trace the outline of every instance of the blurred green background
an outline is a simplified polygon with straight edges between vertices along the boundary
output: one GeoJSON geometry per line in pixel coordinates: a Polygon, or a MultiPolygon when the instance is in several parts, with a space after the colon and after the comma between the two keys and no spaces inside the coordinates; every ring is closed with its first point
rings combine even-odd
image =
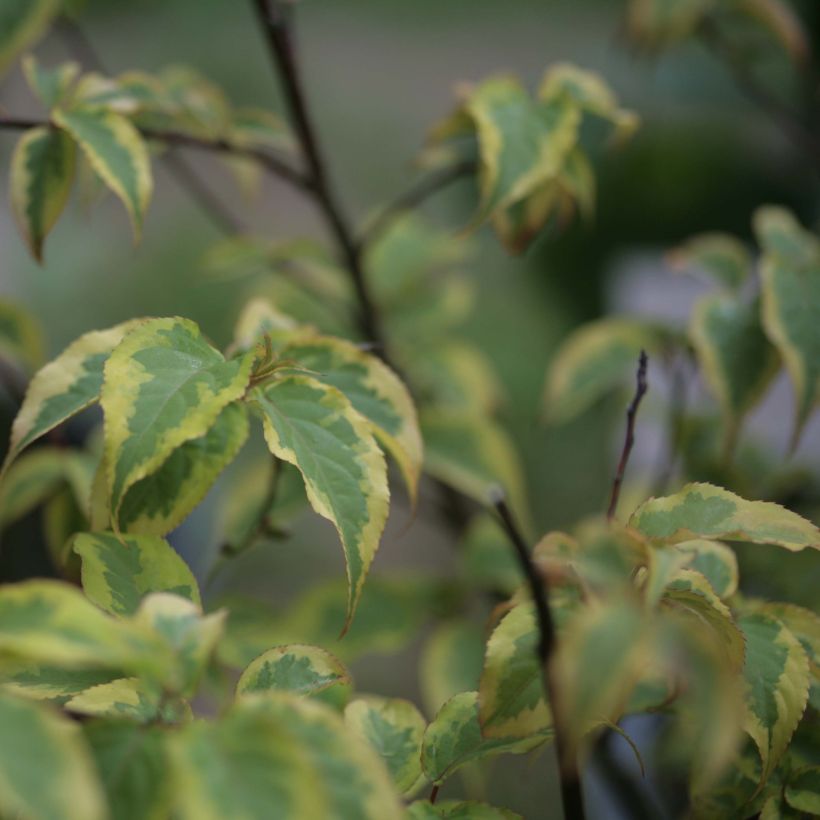
{"type": "MultiPolygon", "coordinates": [[[[725,68],[696,43],[683,45],[655,61],[631,52],[622,33],[623,4],[614,0],[415,0],[411,3],[394,0],[303,0],[298,6],[299,46],[311,102],[335,183],[356,222],[415,177],[413,163],[430,125],[450,111],[455,85],[501,70],[515,71],[532,88],[548,63],[566,60],[601,72],[626,106],[639,112],[643,127],[628,145],[597,156],[598,206],[594,220],[574,225],[564,235],[544,235],[522,258],[509,258],[488,231],[479,232],[468,272],[478,285],[478,301],[465,331],[492,359],[509,394],[500,414],[524,460],[538,531],[565,526],[603,507],[619,442],[624,402],[614,398],[558,430],[541,424],[540,398],[546,366],[558,343],[577,323],[626,306],[668,314],[680,292],[663,266],[663,251],[700,230],[728,230],[750,240],[750,213],[766,201],[789,205],[807,225],[817,224],[818,176],[773,123],[738,92],[725,68]]],[[[244,295],[240,289],[203,278],[203,255],[221,234],[157,164],[157,192],[147,218],[142,242],[133,248],[125,213],[110,197],[88,210],[75,200],[50,236],[43,267],[32,262],[15,230],[5,196],[0,203],[0,296],[21,301],[43,321],[52,354],[83,332],[139,315],[182,315],[196,320],[216,343],[227,344],[244,295]]],[[[81,26],[110,71],[189,63],[222,86],[235,103],[279,108],[279,92],[249,3],[214,0],[96,0],[82,14],[81,26]]],[[[340,577],[344,567],[331,528],[307,515],[287,541],[262,543],[223,569],[211,592],[245,590],[280,607],[316,577],[340,577]]],[[[249,229],[263,236],[324,235],[313,208],[276,180],[265,180],[259,200],[245,202],[224,167],[211,157],[189,154],[195,168],[249,229]]],[[[453,570],[453,551],[441,531],[397,504],[374,573],[404,567],[447,575],[453,570]]],[[[551,793],[542,762],[500,764],[489,798],[525,812],[551,793]]],[[[415,696],[418,641],[400,658],[379,655],[354,665],[359,689],[415,696]]],[[[174,539],[201,575],[211,563],[218,541],[211,524],[213,504],[206,502],[174,539]]],[[[426,214],[455,232],[469,219],[471,192],[459,185],[425,206],[426,214]]],[[[0,85],[0,107],[19,116],[41,114],[16,70],[0,85]]],[[[773,59],[763,66],[763,77],[778,94],[800,101],[788,67],[773,59]]],[[[664,417],[664,383],[658,376],[644,411],[648,432],[664,417]]],[[[36,48],[43,62],[69,58],[64,41],[52,34],[36,48]]],[[[657,431],[639,443],[633,470],[657,460],[657,431]]],[[[815,418],[800,459],[816,472],[820,442],[815,418]]],[[[799,7],[815,42],[820,42],[820,5],[808,1],[799,7]]],[[[776,403],[766,423],[786,426],[790,412],[776,403]]],[[[3,174],[16,136],[0,132],[3,174]]],[[[797,596],[816,606],[810,572],[797,596]]],[[[785,569],[799,559],[777,554],[785,569]]],[[[671,315],[686,316],[678,304],[671,315]]]]}

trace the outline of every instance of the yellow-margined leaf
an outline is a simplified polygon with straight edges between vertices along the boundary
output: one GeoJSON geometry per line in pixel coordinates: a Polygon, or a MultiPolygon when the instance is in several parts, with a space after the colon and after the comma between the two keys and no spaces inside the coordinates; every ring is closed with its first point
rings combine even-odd
{"type": "Polygon", "coordinates": [[[728,546],[719,542],[703,539],[681,542],[673,546],[675,550],[687,556],[687,566],[703,575],[720,598],[725,599],[731,597],[737,590],[739,578],[737,558],[733,550],[728,546]]]}
{"type": "Polygon", "coordinates": [[[116,680],[93,686],[77,694],[64,704],[65,710],[81,715],[122,719],[143,723],[165,719],[171,716],[162,707],[162,690],[151,682],[142,681],[138,678],[121,678],[116,680]]]}
{"type": "Polygon", "coordinates": [[[668,260],[673,267],[683,270],[693,270],[725,290],[734,293],[747,281],[752,269],[752,258],[745,244],[730,234],[714,233],[704,233],[691,238],[682,245],[672,250],[668,255],[668,260]]]}
{"type": "Polygon", "coordinates": [[[25,240],[36,260],[42,261],[43,242],[61,214],[68,199],[75,172],[75,146],[71,138],[62,131],[43,126],[35,128],[25,133],[18,142],[12,157],[10,173],[11,199],[13,210],[25,240]]]}
{"type": "Polygon", "coordinates": [[[40,38],[53,18],[60,10],[60,0],[4,0],[0,9],[0,73],[5,72],[6,68],[16,59],[19,54],[40,38]]]}
{"type": "Polygon", "coordinates": [[[105,378],[100,398],[105,417],[105,457],[108,475],[108,491],[112,522],[115,528],[120,527],[120,515],[127,492],[141,480],[157,472],[179,446],[204,436],[214,426],[225,407],[243,396],[250,380],[253,353],[229,361],[207,343],[193,322],[177,318],[149,320],[125,338],[105,364],[105,378]]]}
{"type": "Polygon", "coordinates": [[[5,358],[14,363],[19,363],[27,368],[32,369],[39,367],[43,362],[45,345],[41,326],[31,314],[13,302],[0,298],[0,358],[5,358]]]}
{"type": "Polygon", "coordinates": [[[10,525],[53,495],[65,479],[65,451],[55,447],[44,447],[27,454],[11,466],[0,484],[0,530],[10,525]]]}
{"type": "Polygon", "coordinates": [[[722,488],[707,483],[689,483],[674,495],[651,499],[640,506],[632,515],[629,523],[651,539],[671,543],[700,538],[745,541],[762,544],[772,544],[794,551],[810,548],[820,549],[820,529],[802,517],[774,503],[746,500],[722,488]]]}
{"type": "Polygon", "coordinates": [[[27,82],[32,91],[37,95],[46,108],[50,109],[62,102],[80,71],[80,65],[73,61],[60,64],[52,69],[44,67],[32,54],[24,56],[22,63],[23,71],[27,82]]]}
{"type": "Polygon", "coordinates": [[[55,123],[70,134],[80,147],[93,168],[106,185],[124,204],[131,220],[135,236],[139,238],[145,213],[153,190],[153,182],[148,151],[142,136],[126,117],[105,109],[88,107],[54,111],[53,118],[55,123]]]}
{"type": "Polygon", "coordinates": [[[251,398],[262,414],[265,438],[271,451],[276,457],[293,464],[301,471],[310,503],[315,511],[333,523],[339,533],[345,553],[349,588],[346,630],[349,626],[386,521],[389,497],[384,457],[373,436],[370,423],[363,418],[340,391],[311,377],[293,375],[280,378],[252,391],[251,398]]]}

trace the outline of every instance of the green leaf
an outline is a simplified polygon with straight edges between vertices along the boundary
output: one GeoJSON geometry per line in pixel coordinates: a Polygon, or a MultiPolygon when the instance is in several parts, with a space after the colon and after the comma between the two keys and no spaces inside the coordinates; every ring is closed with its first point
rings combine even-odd
{"type": "Polygon", "coordinates": [[[165,820],[169,815],[173,796],[165,734],[160,727],[140,726],[128,721],[107,721],[88,722],[83,726],[111,812],[111,820],[165,820]]]}
{"type": "Polygon", "coordinates": [[[552,423],[563,423],[573,418],[630,377],[634,378],[641,349],[650,354],[660,351],[664,343],[664,335],[659,329],[641,321],[615,317],[587,323],[570,335],[554,356],[547,375],[545,405],[547,416],[552,423]]]}
{"type": "Polygon", "coordinates": [[[763,252],[761,267],[763,310],[763,325],[770,340],[781,354],[794,388],[796,411],[792,445],[796,445],[804,425],[820,398],[820,324],[816,321],[820,306],[820,243],[815,235],[804,230],[789,212],[779,208],[768,207],[758,210],[753,220],[763,252]]]}
{"type": "Polygon", "coordinates": [[[140,723],[152,722],[166,717],[162,712],[162,693],[159,688],[137,678],[122,678],[91,687],[77,694],[64,704],[65,710],[78,714],[111,718],[121,718],[140,723]]]}
{"type": "Polygon", "coordinates": [[[75,175],[75,145],[69,136],[58,130],[44,126],[28,130],[17,143],[12,158],[10,172],[11,202],[14,213],[25,240],[36,260],[42,261],[42,250],[44,241],[65,207],[75,175]]]}
{"type": "Polygon", "coordinates": [[[730,598],[737,591],[739,576],[737,558],[733,550],[726,545],[719,542],[701,539],[677,543],[673,548],[689,557],[687,566],[703,575],[719,597],[723,599],[730,598]]]}
{"type": "Polygon", "coordinates": [[[807,657],[799,642],[780,621],[762,614],[752,614],[739,618],[739,625],[746,638],[746,660],[744,674],[747,686],[744,728],[757,745],[763,766],[760,782],[765,782],[784,754],[806,707],[809,689],[809,671],[807,657]]]}
{"type": "Polygon", "coordinates": [[[725,429],[725,446],[727,453],[732,451],[742,419],[762,398],[779,368],[779,359],[775,350],[766,337],[760,323],[758,302],[743,304],[733,297],[715,296],[702,300],[694,307],[689,326],[689,335],[710,390],[715,395],[721,408],[725,429]]]}
{"type": "Polygon", "coordinates": [[[80,147],[94,170],[108,187],[124,204],[131,220],[135,236],[139,238],[145,213],[152,193],[153,185],[149,154],[142,136],[125,116],[99,108],[78,108],[65,110],[57,109],[52,114],[55,123],[70,134],[80,147]]]}
{"type": "Polygon", "coordinates": [[[627,23],[630,36],[651,48],[658,49],[685,38],[693,32],[706,12],[710,10],[714,4],[714,0],[680,0],[676,3],[665,0],[630,0],[627,17],[627,23]]]}
{"type": "Polygon", "coordinates": [[[422,742],[427,723],[417,708],[407,700],[374,696],[354,699],[345,709],[345,723],[350,731],[371,745],[384,762],[399,793],[404,796],[410,796],[417,790],[423,778],[420,759],[422,742]]]}
{"type": "Polygon", "coordinates": [[[0,809],[5,817],[22,816],[46,820],[105,820],[107,813],[102,793],[90,755],[78,725],[42,705],[24,701],[0,693],[0,723],[4,727],[0,744],[0,809]]]}
{"type": "Polygon", "coordinates": [[[24,366],[33,369],[40,366],[44,357],[44,351],[45,345],[41,326],[31,314],[14,303],[10,301],[0,298],[0,358],[5,358],[13,362],[18,362],[24,366]]]}
{"type": "Polygon", "coordinates": [[[298,695],[315,697],[329,705],[342,706],[348,700],[352,686],[352,680],[348,671],[338,659],[325,650],[315,646],[292,644],[273,648],[258,657],[244,670],[237,683],[236,696],[268,691],[287,691],[298,695]]]}
{"type": "Polygon", "coordinates": [[[133,320],[102,331],[93,331],[82,336],[74,342],[59,356],[36,373],[28,387],[25,398],[13,424],[9,449],[0,476],[26,446],[96,401],[99,395],[103,380],[103,366],[110,353],[129,332],[139,324],[139,320],[133,320]]]}
{"type": "Polygon", "coordinates": [[[28,85],[46,108],[50,109],[61,103],[77,77],[81,69],[79,64],[73,61],[60,64],[52,69],[45,68],[32,54],[24,56],[22,63],[23,71],[28,85]]]}
{"type": "Polygon", "coordinates": [[[170,740],[176,809],[182,820],[269,820],[273,806],[277,816],[292,818],[357,818],[375,820],[402,816],[402,808],[381,762],[369,746],[346,730],[340,717],[329,708],[313,701],[280,693],[243,697],[222,719],[212,722],[198,722],[182,727],[170,740]]]}
{"type": "Polygon", "coordinates": [[[525,739],[513,738],[486,738],[482,736],[479,720],[478,692],[464,692],[454,697],[445,704],[425,732],[422,751],[422,767],[425,774],[432,783],[440,784],[461,767],[469,763],[503,753],[522,754],[545,742],[545,735],[537,735],[525,739]]]}
{"type": "Polygon", "coordinates": [[[732,235],[720,233],[704,233],[690,239],[669,254],[669,261],[674,267],[684,270],[694,270],[726,291],[735,292],[748,280],[752,269],[752,259],[746,245],[732,235]]]}
{"type": "Polygon", "coordinates": [[[804,768],[793,774],[790,778],[785,790],[785,798],[787,802],[793,809],[813,815],[820,815],[820,766],[813,766],[804,768]]]}
{"type": "Polygon", "coordinates": [[[820,530],[804,518],[774,503],[758,501],[748,501],[724,489],[705,483],[689,483],[674,495],[651,499],[640,506],[632,515],[629,524],[651,538],[671,543],[700,538],[746,541],[754,543],[777,545],[792,551],[808,548],[820,549],[820,530]]]}
{"type": "Polygon", "coordinates": [[[349,585],[346,630],[350,624],[369,568],[375,554],[387,515],[389,498],[384,458],[371,433],[370,425],[354,409],[341,392],[312,378],[298,375],[282,377],[252,392],[252,399],[262,414],[266,443],[275,456],[298,467],[304,478],[309,501],[315,511],[333,523],[339,533],[345,553],[349,585]]]}
{"type": "Polygon", "coordinates": [[[82,559],[82,584],[86,596],[100,608],[117,615],[129,615],[135,613],[144,597],[152,592],[169,592],[200,604],[200,596],[197,582],[185,562],[163,539],[150,536],[117,536],[111,533],[82,533],[73,539],[73,549],[82,559]]]}
{"type": "Polygon", "coordinates": [[[28,663],[17,664],[4,662],[0,674],[0,683],[5,691],[18,696],[38,700],[49,700],[58,705],[62,705],[76,695],[92,687],[113,681],[120,676],[116,670],[95,668],[81,668],[75,669],[28,663]]]}
{"type": "MultiPolygon", "coordinates": [[[[243,396],[250,379],[252,354],[228,361],[206,342],[194,322],[177,318],[148,320],[122,341],[105,364],[105,378],[100,398],[105,417],[105,457],[107,466],[109,500],[112,522],[116,528],[120,526],[121,509],[127,492],[142,479],[158,471],[177,448],[189,441],[203,437],[216,422],[225,407],[243,396]]],[[[196,496],[186,482],[187,492],[196,496]]]]}
{"type": "Polygon", "coordinates": [[[0,484],[0,529],[8,526],[38,506],[54,494],[65,478],[65,451],[55,447],[44,447],[26,455],[10,467],[0,484]]]}
{"type": "Polygon", "coordinates": [[[4,72],[20,53],[35,43],[43,34],[53,18],[60,10],[60,0],[3,0],[0,10],[0,73],[4,72]]]}
{"type": "Polygon", "coordinates": [[[412,820],[439,820],[443,817],[447,820],[523,820],[522,816],[506,809],[502,809],[474,801],[442,801],[433,806],[428,800],[413,802],[408,808],[408,817],[412,820]]]}
{"type": "Polygon", "coordinates": [[[163,535],[177,527],[202,500],[224,468],[231,463],[245,442],[249,432],[247,408],[237,403],[226,406],[206,433],[177,447],[157,470],[134,484],[125,494],[119,516],[120,528],[125,532],[152,535],[163,535]]]}
{"type": "Polygon", "coordinates": [[[280,354],[283,359],[292,359],[312,372],[316,379],[341,391],[359,413],[372,423],[374,435],[395,459],[401,470],[412,499],[415,499],[422,463],[422,442],[414,405],[408,390],[396,374],[379,359],[344,340],[327,337],[316,337],[300,340],[285,347],[280,354]]]}
{"type": "Polygon", "coordinates": [[[486,656],[479,689],[479,715],[483,736],[496,738],[513,737],[524,738],[551,728],[552,716],[544,695],[544,676],[537,653],[539,638],[533,607],[529,602],[516,606],[507,613],[493,632],[487,644],[486,656]]]}

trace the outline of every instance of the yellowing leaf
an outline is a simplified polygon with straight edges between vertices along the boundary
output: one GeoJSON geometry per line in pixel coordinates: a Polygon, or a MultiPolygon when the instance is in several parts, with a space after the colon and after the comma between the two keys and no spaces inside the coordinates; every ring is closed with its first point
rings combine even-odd
{"type": "Polygon", "coordinates": [[[820,530],[804,518],[774,503],[758,501],[748,501],[724,489],[705,483],[690,483],[674,495],[651,499],[639,507],[632,515],[629,523],[651,539],[672,543],[700,538],[747,541],[755,543],[778,545],[794,552],[807,548],[820,549],[820,530]]]}
{"type": "Polygon", "coordinates": [[[186,598],[198,604],[200,600],[198,585],[192,573],[180,556],[163,539],[149,536],[136,536],[118,537],[111,533],[81,533],[73,539],[73,549],[82,559],[82,580],[84,592],[89,599],[103,609],[116,615],[129,615],[136,612],[143,597],[154,592],[169,592],[186,598]]]}
{"type": "Polygon", "coordinates": [[[82,336],[74,342],[59,356],[36,373],[29,385],[22,405],[13,423],[9,448],[0,476],[25,447],[66,420],[95,402],[99,395],[103,380],[103,365],[111,352],[129,331],[139,324],[139,320],[133,320],[102,331],[93,331],[82,336]]]}
{"type": "Polygon", "coordinates": [[[33,255],[38,261],[42,261],[42,248],[46,236],[56,222],[66,204],[75,173],[75,147],[71,138],[61,131],[44,126],[32,129],[23,135],[17,144],[12,158],[10,174],[11,200],[14,213],[26,241],[33,255]]]}
{"type": "Polygon", "coordinates": [[[142,479],[156,473],[177,448],[189,441],[203,437],[216,422],[225,407],[243,396],[250,379],[252,354],[228,361],[206,342],[195,324],[183,319],[149,319],[118,346],[105,365],[105,378],[100,399],[105,417],[105,458],[107,467],[109,501],[113,526],[119,527],[121,511],[127,492],[142,479]]]}
{"type": "Polygon", "coordinates": [[[373,437],[370,425],[338,390],[310,377],[296,375],[283,377],[252,391],[251,398],[262,414],[265,438],[272,453],[279,458],[295,465],[301,471],[310,503],[315,511],[333,523],[339,533],[345,553],[349,585],[348,608],[345,630],[349,627],[369,568],[377,549],[388,511],[388,493],[384,458],[373,437]]]}
{"type": "Polygon", "coordinates": [[[61,128],[68,132],[80,147],[93,168],[106,185],[124,204],[131,220],[135,236],[139,238],[145,213],[152,193],[153,185],[149,155],[143,138],[127,118],[119,114],[99,108],[88,108],[58,109],[53,112],[53,120],[61,128]]]}
{"type": "Polygon", "coordinates": [[[421,748],[426,722],[417,708],[407,700],[370,696],[354,700],[346,707],[344,715],[346,725],[351,732],[372,746],[384,762],[399,793],[407,797],[415,792],[423,779],[421,767],[421,748]]]}
{"type": "Polygon", "coordinates": [[[0,693],[0,722],[4,728],[0,740],[0,809],[5,817],[22,816],[47,820],[105,820],[108,813],[92,760],[78,725],[49,708],[0,693]]]}
{"type": "Polygon", "coordinates": [[[5,72],[6,68],[16,59],[19,54],[39,39],[60,9],[60,0],[4,0],[0,10],[0,73],[5,72]]]}

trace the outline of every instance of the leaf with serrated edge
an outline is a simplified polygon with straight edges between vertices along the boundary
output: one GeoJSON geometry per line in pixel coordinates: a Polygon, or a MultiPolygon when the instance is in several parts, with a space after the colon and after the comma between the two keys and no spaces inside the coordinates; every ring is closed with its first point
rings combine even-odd
{"type": "Polygon", "coordinates": [[[674,495],[651,499],[640,506],[632,515],[629,523],[651,539],[669,543],[673,543],[700,538],[745,541],[761,544],[772,544],[793,551],[809,548],[820,549],[820,530],[809,521],[775,503],[746,500],[722,488],[706,483],[689,483],[674,495]]]}
{"type": "Polygon", "coordinates": [[[422,774],[420,757],[422,741],[427,723],[417,708],[409,701],[397,698],[387,698],[376,696],[368,696],[356,699],[346,706],[344,716],[346,725],[351,732],[370,744],[383,760],[398,791],[407,797],[416,791],[422,774]]]}
{"type": "Polygon", "coordinates": [[[422,751],[422,767],[428,779],[437,784],[441,783],[461,767],[469,763],[504,753],[518,754],[527,752],[549,739],[549,733],[543,733],[526,738],[486,738],[482,736],[479,720],[478,692],[464,692],[449,700],[441,709],[425,732],[422,751]]]}
{"type": "Polygon", "coordinates": [[[246,406],[235,402],[224,408],[213,425],[204,435],[186,442],[174,450],[163,464],[154,472],[134,484],[125,495],[119,515],[119,524],[123,532],[151,535],[163,535],[176,528],[203,499],[225,467],[232,462],[247,439],[249,428],[246,406]]]}
{"type": "Polygon", "coordinates": [[[809,671],[807,657],[799,642],[779,620],[759,613],[740,617],[739,625],[746,638],[746,662],[744,673],[747,686],[744,729],[754,741],[760,754],[763,766],[760,783],[764,783],[780,761],[805,710],[809,692],[809,671]]]}
{"type": "Polygon", "coordinates": [[[111,352],[129,332],[140,324],[140,320],[132,320],[105,330],[88,332],[74,342],[54,360],[37,372],[30,383],[18,414],[13,423],[9,448],[0,476],[23,449],[38,438],[98,400],[103,381],[103,366],[111,352]]]}
{"type": "Polygon", "coordinates": [[[108,814],[94,767],[79,726],[45,705],[32,703],[0,693],[0,722],[4,728],[0,745],[0,810],[5,818],[21,816],[56,820],[104,820],[108,814]]]}
{"type": "Polygon", "coordinates": [[[484,737],[527,737],[552,727],[552,716],[544,695],[544,676],[537,653],[539,635],[532,604],[522,603],[512,609],[494,630],[487,644],[486,656],[479,687],[479,717],[484,737]]]}
{"type": "Polygon", "coordinates": [[[131,220],[135,236],[139,238],[145,213],[153,191],[153,183],[148,149],[140,133],[127,118],[114,112],[96,108],[76,108],[66,110],[56,109],[52,115],[55,123],[70,134],[78,144],[93,168],[106,185],[124,204],[131,220]]]}
{"type": "Polygon", "coordinates": [[[170,592],[200,604],[200,595],[196,580],[182,558],[161,538],[149,536],[132,536],[118,537],[110,533],[82,533],[73,538],[73,550],[82,558],[82,584],[86,596],[100,608],[117,615],[124,615],[136,612],[143,597],[154,592],[170,592]]]}
{"type": "Polygon", "coordinates": [[[395,373],[379,359],[345,340],[325,337],[300,340],[284,348],[280,354],[283,359],[293,359],[312,372],[318,380],[337,388],[348,398],[355,409],[372,423],[374,435],[396,460],[403,474],[411,500],[415,501],[423,454],[423,446],[414,404],[406,387],[395,373]]]}
{"type": "Polygon", "coordinates": [[[243,396],[248,384],[253,361],[252,354],[228,361],[206,342],[194,322],[177,318],[148,320],[123,340],[105,364],[105,377],[100,399],[105,418],[105,454],[112,525],[118,528],[120,511],[127,491],[139,481],[157,471],[178,447],[187,442],[204,436],[215,423],[225,407],[243,396]]]}
{"type": "Polygon", "coordinates": [[[345,630],[349,627],[369,568],[375,554],[387,518],[389,496],[384,457],[372,435],[370,425],[352,406],[340,391],[307,376],[286,376],[252,392],[251,398],[262,414],[266,442],[274,455],[298,467],[303,476],[309,500],[314,510],[333,523],[339,533],[345,553],[349,585],[348,608],[345,630]]]}
{"type": "Polygon", "coordinates": [[[40,38],[52,19],[59,11],[61,7],[59,0],[4,0],[0,13],[0,75],[19,54],[40,38]]]}

